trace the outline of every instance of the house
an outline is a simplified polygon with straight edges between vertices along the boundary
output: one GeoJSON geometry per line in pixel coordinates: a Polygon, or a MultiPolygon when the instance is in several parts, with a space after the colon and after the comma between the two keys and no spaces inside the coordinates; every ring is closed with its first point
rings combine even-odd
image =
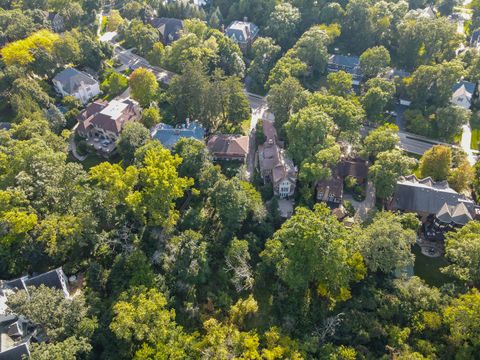
{"type": "Polygon", "coordinates": [[[352,75],[352,80],[353,85],[359,85],[363,77],[360,67],[360,57],[334,54],[329,57],[327,67],[328,72],[333,72],[344,71],[352,75]]]}
{"type": "Polygon", "coordinates": [[[431,178],[417,179],[415,175],[412,175],[400,178],[397,182],[395,192],[390,207],[391,210],[396,210],[416,213],[421,219],[424,225],[425,235],[428,239],[438,239],[443,240],[443,235],[446,231],[450,231],[464,225],[471,220],[476,219],[480,216],[480,208],[476,205],[474,201],[459,193],[452,189],[446,181],[438,182],[434,182],[431,178]]]}
{"type": "Polygon", "coordinates": [[[116,146],[115,142],[117,141],[126,123],[136,121],[140,116],[140,112],[137,103],[130,99],[118,100],[115,99],[109,102],[101,100],[96,101],[88,105],[85,110],[80,113],[77,117],[77,126],[76,130],[79,135],[87,139],[87,143],[105,156],[109,156],[115,150],[116,146]]]}
{"type": "Polygon", "coordinates": [[[351,177],[355,179],[358,184],[362,184],[366,183],[368,175],[368,162],[364,160],[360,159],[354,159],[350,160],[343,160],[338,164],[337,168],[337,172],[338,176],[342,178],[351,177]]]}
{"type": "Polygon", "coordinates": [[[171,18],[159,17],[161,18],[155,18],[151,21],[151,25],[158,30],[161,36],[162,41],[165,45],[169,45],[173,42],[179,39],[181,34],[181,30],[183,29],[183,21],[179,19],[171,18]]]}
{"type": "Polygon", "coordinates": [[[11,291],[15,291],[24,290],[28,291],[28,287],[32,286],[37,287],[43,285],[47,287],[60,290],[64,293],[65,297],[69,297],[70,296],[68,288],[68,280],[62,268],[57,268],[44,273],[33,276],[24,276],[20,278],[15,279],[6,281],[0,281],[0,291],[6,293],[10,290],[11,291]]]}
{"type": "Polygon", "coordinates": [[[63,16],[58,13],[49,13],[47,19],[47,20],[51,25],[52,30],[57,33],[63,32],[65,29],[65,25],[63,16]]]}
{"type": "Polygon", "coordinates": [[[343,202],[344,184],[345,178],[350,177],[354,178],[359,185],[366,183],[368,174],[368,162],[361,159],[354,159],[348,160],[344,159],[336,166],[332,170],[332,177],[317,182],[316,189],[316,198],[318,202],[324,202],[332,208],[338,207],[343,202]]]}
{"type": "Polygon", "coordinates": [[[171,148],[182,138],[191,138],[199,140],[203,142],[205,135],[205,130],[198,121],[189,122],[188,119],[186,123],[180,126],[174,127],[170,125],[161,123],[155,126],[151,131],[151,138],[159,140],[162,145],[167,148],[171,148]]]}
{"type": "Polygon", "coordinates": [[[240,161],[245,162],[248,156],[249,152],[249,136],[243,136],[223,134],[218,134],[220,135],[215,135],[210,138],[207,143],[207,147],[215,160],[240,161]]]}
{"type": "Polygon", "coordinates": [[[464,80],[458,82],[453,86],[452,91],[452,95],[450,101],[453,104],[462,107],[466,109],[470,109],[471,107],[475,91],[475,84],[464,80]]]}
{"type": "Polygon", "coordinates": [[[292,197],[294,194],[296,186],[297,174],[297,170],[291,159],[287,157],[284,151],[277,140],[276,130],[272,122],[268,121],[263,121],[263,129],[266,139],[265,143],[258,146],[258,161],[260,174],[265,183],[272,183],[274,194],[282,199],[292,197]]]}
{"type": "Polygon", "coordinates": [[[30,357],[29,345],[28,342],[26,343],[22,343],[18,345],[11,347],[4,351],[0,351],[0,360],[20,360],[29,359],[30,357]]]}
{"type": "Polygon", "coordinates": [[[436,9],[432,6],[427,6],[426,8],[422,9],[413,9],[409,11],[407,15],[410,17],[416,18],[427,19],[434,19],[437,17],[437,13],[436,9]]]}
{"type": "Polygon", "coordinates": [[[73,68],[66,68],[55,76],[52,81],[56,91],[63,97],[68,96],[73,96],[84,104],[85,104],[92,98],[96,96],[100,93],[100,87],[98,81],[94,79],[91,75],[73,68]]]}
{"type": "Polygon", "coordinates": [[[32,338],[37,338],[37,332],[34,325],[21,315],[12,313],[8,311],[7,300],[8,296],[20,290],[24,290],[28,292],[31,286],[38,287],[42,285],[53,289],[57,289],[62,291],[65,297],[70,297],[68,286],[68,280],[61,267],[50,271],[33,276],[24,276],[16,279],[4,281],[0,281],[0,360],[24,360],[30,357],[29,345],[32,338]]]}
{"type": "Polygon", "coordinates": [[[323,180],[317,182],[316,189],[316,198],[317,202],[324,202],[332,208],[337,208],[342,204],[343,198],[343,191],[344,187],[343,183],[343,179],[336,175],[335,175],[330,178],[323,180]]]}
{"type": "Polygon", "coordinates": [[[250,22],[244,21],[233,21],[225,30],[225,35],[230,38],[239,45],[239,46],[245,53],[253,43],[257,37],[259,32],[259,28],[254,24],[250,22]]]}

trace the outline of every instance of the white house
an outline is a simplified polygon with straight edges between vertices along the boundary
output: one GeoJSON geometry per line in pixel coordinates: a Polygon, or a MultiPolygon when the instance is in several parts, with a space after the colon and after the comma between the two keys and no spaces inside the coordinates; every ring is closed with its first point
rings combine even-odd
{"type": "Polygon", "coordinates": [[[62,97],[69,96],[73,96],[85,104],[92,98],[96,96],[100,93],[100,87],[98,81],[88,74],[73,68],[67,68],[56,75],[52,81],[56,90],[62,97]]]}
{"type": "Polygon", "coordinates": [[[475,91],[475,84],[470,82],[464,81],[460,81],[455,84],[452,89],[452,94],[450,102],[455,105],[462,107],[466,109],[470,109],[475,91]]]}

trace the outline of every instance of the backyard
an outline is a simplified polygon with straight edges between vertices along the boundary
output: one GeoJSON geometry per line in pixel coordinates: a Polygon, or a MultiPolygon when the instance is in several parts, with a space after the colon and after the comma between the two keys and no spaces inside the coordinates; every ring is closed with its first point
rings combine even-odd
{"type": "Polygon", "coordinates": [[[435,286],[439,287],[448,282],[453,281],[450,277],[444,274],[439,269],[447,265],[448,265],[448,261],[443,257],[437,257],[433,258],[423,255],[419,246],[414,244],[413,251],[415,255],[414,274],[423,279],[428,285],[435,286]]]}

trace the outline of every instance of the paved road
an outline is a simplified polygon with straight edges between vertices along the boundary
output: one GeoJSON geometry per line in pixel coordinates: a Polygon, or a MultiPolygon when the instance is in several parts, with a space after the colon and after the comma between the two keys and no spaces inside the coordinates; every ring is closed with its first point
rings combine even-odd
{"type": "Polygon", "coordinates": [[[474,152],[471,148],[471,138],[472,136],[470,124],[467,124],[462,127],[462,136],[460,145],[467,155],[468,160],[469,162],[472,166],[476,164],[477,158],[477,153],[479,152],[474,152]]]}

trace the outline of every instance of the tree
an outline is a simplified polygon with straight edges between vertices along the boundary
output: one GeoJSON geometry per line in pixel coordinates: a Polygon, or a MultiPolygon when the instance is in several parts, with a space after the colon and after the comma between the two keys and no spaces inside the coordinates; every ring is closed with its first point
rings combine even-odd
{"type": "Polygon", "coordinates": [[[328,299],[347,300],[350,296],[349,288],[351,283],[361,280],[365,274],[365,268],[362,257],[359,253],[354,252],[350,244],[347,231],[330,212],[326,206],[317,204],[312,211],[302,207],[297,207],[295,214],[283,224],[281,228],[274,234],[272,239],[267,240],[265,249],[260,255],[266,263],[274,267],[277,275],[291,289],[301,296],[307,289],[311,288],[320,296],[328,299]]]}
{"type": "Polygon", "coordinates": [[[183,160],[178,169],[180,176],[188,176],[192,178],[196,181],[199,181],[201,175],[202,169],[210,163],[211,155],[203,142],[192,138],[182,138],[173,146],[173,153],[181,157],[183,160]]]}
{"type": "Polygon", "coordinates": [[[361,234],[357,237],[359,249],[369,270],[373,272],[380,271],[386,274],[396,270],[401,270],[410,265],[413,265],[413,255],[411,252],[411,247],[416,241],[416,235],[415,231],[403,227],[399,216],[389,212],[380,212],[374,217],[373,222],[364,229],[361,230],[361,234]]]}
{"type": "Polygon", "coordinates": [[[140,106],[147,107],[152,102],[157,94],[158,88],[158,83],[153,73],[147,69],[143,68],[138,68],[131,74],[129,84],[130,82],[131,94],[133,99],[139,102],[140,106]]]}
{"type": "Polygon", "coordinates": [[[42,333],[52,342],[61,342],[73,336],[80,338],[88,339],[92,336],[96,326],[96,319],[88,317],[88,308],[82,295],[76,296],[71,299],[65,297],[61,290],[53,289],[41,285],[39,288],[30,288],[28,291],[22,290],[10,296],[7,303],[13,313],[23,315],[39,328],[42,333]]]}
{"type": "Polygon", "coordinates": [[[340,96],[344,97],[351,93],[352,89],[352,75],[343,71],[337,71],[339,72],[329,73],[327,77],[327,84],[329,93],[336,96],[340,96]]]}
{"type": "Polygon", "coordinates": [[[55,343],[49,343],[45,342],[32,344],[30,358],[33,360],[49,360],[54,359],[75,360],[82,354],[87,354],[91,351],[92,347],[85,339],[81,338],[79,339],[75,337],[70,337],[63,341],[55,343]]]}
{"type": "Polygon", "coordinates": [[[446,180],[450,172],[450,169],[452,165],[452,155],[450,147],[442,145],[436,145],[431,148],[425,152],[420,161],[419,169],[422,177],[431,177],[435,181],[441,181],[446,180]]]}
{"type": "Polygon", "coordinates": [[[123,92],[128,86],[128,79],[124,76],[121,74],[114,72],[113,72],[102,82],[101,86],[103,91],[108,92],[108,94],[112,96],[116,96],[123,92]]]}
{"type": "Polygon", "coordinates": [[[120,14],[121,13],[117,10],[111,10],[107,20],[107,26],[106,24],[107,31],[111,32],[115,31],[122,25],[124,21],[120,14]]]}
{"type": "Polygon", "coordinates": [[[253,43],[252,48],[253,60],[252,60],[248,69],[248,74],[252,81],[251,87],[253,91],[263,92],[269,74],[279,56],[281,49],[281,47],[276,44],[273,39],[266,37],[260,37],[253,43]]]}
{"type": "Polygon", "coordinates": [[[451,171],[448,177],[448,181],[450,186],[458,192],[463,192],[469,190],[475,178],[475,174],[474,169],[467,160],[463,160],[456,168],[451,171]]]}
{"type": "Polygon", "coordinates": [[[64,115],[62,113],[55,105],[51,104],[47,111],[46,109],[45,112],[45,116],[49,123],[51,129],[54,133],[59,134],[64,128],[66,124],[66,120],[64,115]]]}
{"type": "Polygon", "coordinates": [[[400,150],[395,149],[393,150],[385,151],[378,154],[377,159],[374,165],[369,168],[369,175],[375,185],[376,191],[376,195],[382,199],[386,199],[392,196],[394,192],[396,183],[400,176],[404,176],[410,173],[415,165],[415,160],[402,154],[400,150]]]}
{"type": "Polygon", "coordinates": [[[154,126],[162,122],[162,117],[157,107],[152,106],[142,111],[141,123],[148,129],[150,129],[154,126]]]}
{"type": "Polygon", "coordinates": [[[365,86],[366,92],[362,99],[362,103],[365,109],[365,111],[370,120],[377,121],[382,119],[385,109],[392,101],[395,94],[395,87],[394,83],[380,78],[372,78],[366,82],[365,86]]]}
{"type": "Polygon", "coordinates": [[[353,0],[348,2],[346,7],[344,20],[342,24],[342,36],[341,38],[351,51],[358,54],[362,52],[373,44],[374,36],[374,32],[373,17],[371,13],[371,8],[369,0],[353,0]]]}
{"type": "Polygon", "coordinates": [[[440,138],[448,141],[452,139],[457,134],[461,133],[461,127],[469,121],[470,113],[467,109],[454,105],[450,105],[446,107],[438,109],[436,113],[436,122],[438,134],[440,138]]]}
{"type": "Polygon", "coordinates": [[[285,124],[285,128],[289,145],[288,150],[292,157],[295,163],[301,163],[304,159],[313,155],[326,146],[327,140],[327,136],[333,134],[334,124],[330,116],[323,112],[321,108],[317,106],[309,106],[302,109],[297,113],[291,117],[289,121],[285,124]]]}
{"type": "Polygon", "coordinates": [[[446,237],[445,250],[447,259],[452,263],[441,270],[447,273],[470,285],[476,285],[480,283],[480,223],[477,221],[472,221],[456,231],[447,232],[446,237]]]}
{"type": "Polygon", "coordinates": [[[292,45],[292,39],[294,39],[300,19],[300,13],[298,9],[294,7],[289,3],[280,3],[275,6],[274,11],[270,15],[270,19],[266,31],[267,34],[276,40],[279,45],[286,49],[292,45]]]}
{"type": "Polygon", "coordinates": [[[115,336],[128,344],[131,354],[124,354],[127,356],[143,359],[154,357],[165,357],[174,359],[189,358],[195,354],[193,350],[193,337],[186,334],[180,326],[175,323],[175,311],[166,308],[167,301],[164,295],[155,289],[137,288],[123,295],[121,299],[113,307],[114,316],[112,321],[110,327],[115,336]]]}
{"type": "Polygon", "coordinates": [[[145,145],[150,138],[150,134],[147,128],[142,124],[138,122],[130,122],[125,125],[117,144],[118,150],[123,159],[127,165],[133,163],[134,158],[136,150],[145,145]]]}
{"type": "Polygon", "coordinates": [[[275,115],[275,125],[278,130],[281,131],[286,122],[289,120],[291,115],[302,107],[303,107],[306,101],[306,92],[297,79],[289,77],[282,82],[283,83],[273,85],[270,90],[267,99],[270,111],[275,115]]]}
{"type": "Polygon", "coordinates": [[[479,317],[480,311],[480,294],[477,289],[472,289],[471,291],[453,300],[450,305],[443,310],[443,315],[444,321],[449,328],[452,342],[457,345],[458,351],[465,353],[467,357],[473,356],[473,352],[478,346],[480,342],[480,321],[479,317]]]}
{"type": "Polygon", "coordinates": [[[390,55],[388,51],[385,47],[381,46],[375,46],[364,51],[360,57],[360,65],[362,72],[367,78],[371,78],[375,77],[383,70],[390,65],[390,55]]]}
{"type": "Polygon", "coordinates": [[[385,124],[371,131],[364,140],[364,150],[371,158],[375,158],[379,153],[395,149],[399,145],[400,141],[398,134],[398,126],[391,124],[385,124]]]}
{"type": "Polygon", "coordinates": [[[78,41],[72,33],[68,32],[62,35],[59,40],[54,43],[52,51],[53,54],[60,64],[77,63],[80,58],[81,58],[80,54],[81,50],[78,41]]]}
{"type": "Polygon", "coordinates": [[[148,24],[144,25],[142,21],[135,19],[128,24],[128,26],[124,26],[120,27],[119,32],[125,39],[125,46],[128,48],[135,47],[140,55],[146,56],[153,47],[155,43],[159,42],[159,31],[148,24]]]}
{"type": "Polygon", "coordinates": [[[233,239],[230,244],[225,256],[226,270],[231,273],[231,281],[237,292],[239,292],[252,289],[254,282],[253,272],[249,263],[250,259],[250,256],[248,248],[249,246],[248,241],[244,240],[233,239]]]}
{"type": "Polygon", "coordinates": [[[160,42],[156,42],[146,56],[147,60],[149,61],[151,65],[158,66],[158,67],[162,66],[162,63],[165,52],[165,48],[163,44],[160,42]]]}
{"type": "Polygon", "coordinates": [[[320,25],[318,26],[313,26],[305,32],[295,44],[294,48],[296,56],[303,62],[308,65],[311,78],[317,78],[325,72],[328,60],[328,53],[327,46],[332,42],[336,32],[332,26],[332,31],[324,26],[320,25]]]}

